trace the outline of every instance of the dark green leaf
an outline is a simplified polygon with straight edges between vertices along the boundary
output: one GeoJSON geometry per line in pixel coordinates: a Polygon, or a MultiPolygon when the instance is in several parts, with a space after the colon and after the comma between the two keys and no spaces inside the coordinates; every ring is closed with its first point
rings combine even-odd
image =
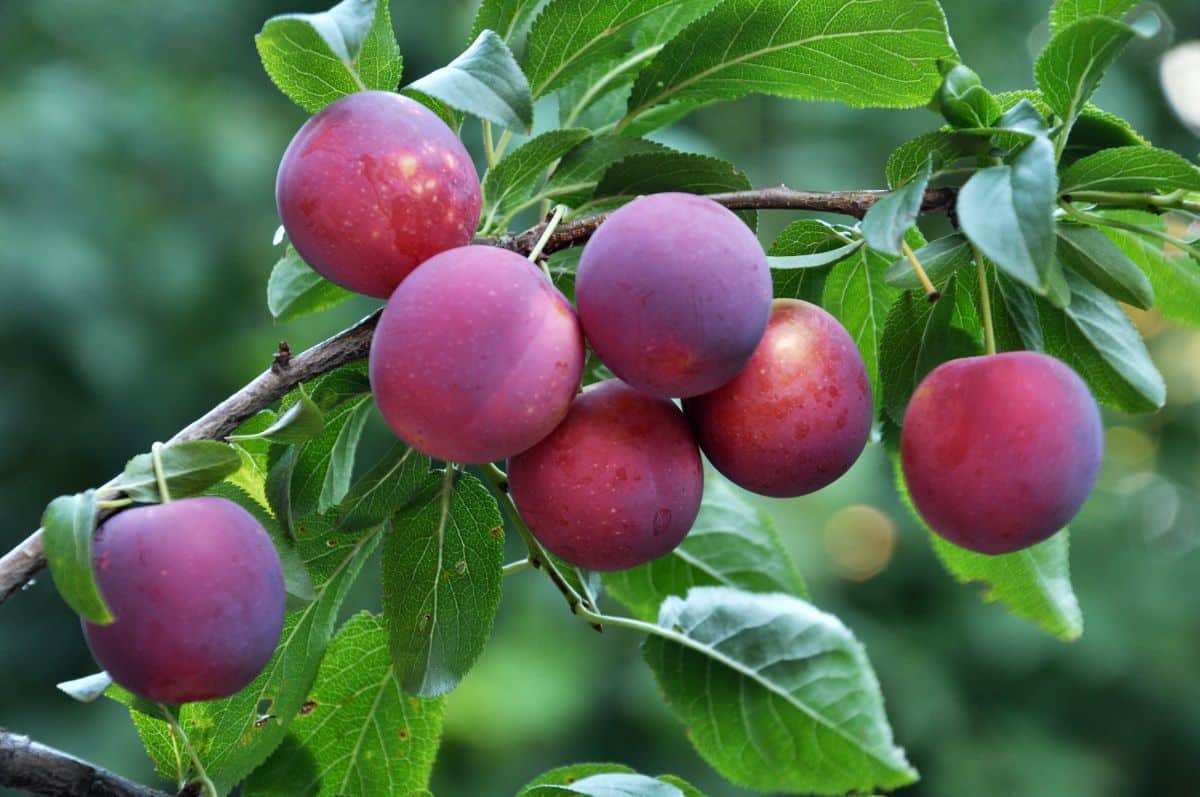
{"type": "Polygon", "coordinates": [[[889,265],[887,257],[865,246],[832,268],[824,284],[822,305],[844,325],[862,354],[877,408],[881,399],[879,376],[879,348],[888,311],[901,292],[885,283],[884,275],[889,265]]]}
{"type": "Polygon", "coordinates": [[[885,169],[886,176],[889,187],[896,188],[911,182],[923,172],[928,162],[932,161],[935,172],[948,167],[959,159],[968,155],[985,153],[991,145],[976,137],[958,132],[946,131],[936,131],[921,135],[901,145],[889,156],[885,169]]]}
{"type": "Polygon", "coordinates": [[[369,397],[364,397],[353,404],[346,421],[337,434],[329,454],[329,460],[318,500],[318,511],[324,513],[339,504],[349,491],[358,444],[365,424],[373,405],[369,397]]]}
{"type": "Polygon", "coordinates": [[[370,396],[362,396],[337,406],[326,415],[326,428],[322,434],[299,446],[290,486],[291,518],[297,519],[314,512],[324,513],[334,506],[348,490],[353,458],[370,405],[370,396]]]}
{"type": "Polygon", "coordinates": [[[489,221],[516,211],[525,205],[549,167],[591,135],[587,129],[560,129],[547,132],[531,140],[512,152],[486,174],[483,183],[483,190],[488,206],[489,221]]]}
{"type": "Polygon", "coordinates": [[[1067,272],[1071,293],[1070,303],[1063,311],[1040,301],[1038,307],[1046,343],[1046,351],[1067,363],[1083,377],[1100,403],[1130,412],[1152,411],[1162,407],[1165,400],[1165,385],[1136,330],[1117,302],[1082,278],[1067,272]]]}
{"type": "MultiPolygon", "coordinates": [[[[1091,104],[1085,104],[1070,131],[1066,146],[1060,158],[1060,166],[1064,167],[1083,157],[1108,148],[1147,145],[1146,141],[1124,119],[1102,110],[1091,104]]],[[[1010,110],[1022,101],[1029,101],[1042,116],[1050,115],[1051,110],[1039,92],[1030,90],[1009,92],[996,95],[996,99],[1005,110],[1010,110]]]]}
{"type": "Polygon", "coordinates": [[[298,389],[299,397],[291,406],[268,427],[256,432],[230,435],[226,440],[241,442],[253,440],[264,440],[280,444],[290,444],[304,442],[322,433],[325,426],[323,413],[308,396],[301,385],[298,389]]]}
{"type": "MultiPolygon", "coordinates": [[[[370,392],[370,385],[366,361],[359,361],[342,366],[307,383],[307,393],[321,410],[327,414],[336,407],[349,401],[356,401],[370,392]]],[[[285,409],[299,398],[299,391],[293,391],[284,397],[282,405],[285,409]]]]}
{"type": "Polygon", "coordinates": [[[1200,169],[1176,153],[1147,146],[1127,146],[1103,151],[1085,157],[1071,165],[1063,174],[1060,181],[1060,190],[1064,195],[1085,191],[1118,192],[1167,192],[1175,190],[1200,191],[1200,169]]]}
{"type": "Polygon", "coordinates": [[[344,0],[327,11],[315,14],[285,14],[269,19],[254,40],[266,71],[281,91],[307,111],[314,113],[343,96],[365,89],[394,90],[401,78],[402,60],[392,27],[386,0],[344,0]]]}
{"type": "Polygon", "coordinates": [[[407,87],[431,96],[458,110],[501,125],[527,133],[533,125],[533,107],[529,84],[507,45],[494,31],[484,30],[469,48],[447,65],[412,83],[407,87]]]}
{"type": "MultiPolygon", "coordinates": [[[[846,247],[852,241],[851,237],[826,222],[810,219],[801,219],[790,224],[782,231],[769,250],[769,256],[779,258],[817,256],[846,247]]],[[[795,298],[819,304],[831,265],[822,267],[772,270],[775,297],[795,298]]]]}
{"type": "Polygon", "coordinates": [[[1062,264],[1080,275],[1115,299],[1143,309],[1149,309],[1154,303],[1154,294],[1149,280],[1135,264],[1100,230],[1092,227],[1061,222],[1056,227],[1058,239],[1057,256],[1062,264]]]}
{"type": "Polygon", "coordinates": [[[658,621],[665,633],[647,638],[642,650],[669,704],[688,728],[689,737],[702,756],[727,779],[738,785],[762,791],[839,793],[894,788],[913,782],[918,776],[894,742],[885,714],[879,686],[862,647],[840,621],[797,598],[781,594],[754,594],[723,587],[696,587],[685,598],[671,597],[664,602],[658,621]]]}
{"type": "Polygon", "coordinates": [[[996,556],[984,555],[955,546],[929,530],[911,502],[898,458],[892,454],[898,492],[918,523],[928,533],[936,555],[955,580],[964,584],[981,584],[986,588],[981,594],[984,602],[999,602],[1015,615],[1033,622],[1050,634],[1065,641],[1073,641],[1081,636],[1083,629],[1082,615],[1070,581],[1068,554],[1069,544],[1068,533],[1065,529],[1042,543],[1018,552],[996,556]]]}
{"type": "Polygon", "coordinates": [[[1008,164],[988,168],[973,174],[959,193],[956,207],[963,232],[999,267],[1009,275],[1044,295],[1049,291],[1055,244],[1053,213],[1057,191],[1053,147],[1047,138],[1037,136],[1008,164]]]}
{"type": "Polygon", "coordinates": [[[752,592],[780,592],[807,598],[807,590],[770,517],[762,510],[749,503],[728,481],[710,470],[706,475],[700,514],[685,540],[671,553],[650,563],[628,570],[604,574],[602,580],[609,593],[642,620],[654,620],[664,599],[670,596],[684,596],[693,586],[729,586],[752,592]]]}
{"type": "MultiPolygon", "coordinates": [[[[751,184],[747,176],[728,162],[718,158],[690,153],[666,151],[634,154],[616,163],[606,171],[595,191],[595,197],[625,201],[644,195],[669,191],[676,191],[698,194],[707,194],[751,189],[751,184]]],[[[737,213],[753,230],[756,226],[757,214],[751,210],[737,213]]]]}
{"type": "Polygon", "coordinates": [[[637,154],[669,151],[665,146],[648,140],[623,136],[604,136],[585,140],[564,156],[548,182],[544,192],[548,199],[574,207],[591,198],[598,183],[609,167],[629,156],[637,154]]]}
{"type": "Polygon", "coordinates": [[[314,683],[278,750],[264,765],[253,772],[243,789],[243,797],[372,797],[402,794],[428,785],[440,738],[444,700],[414,700],[404,694],[391,668],[386,627],[380,619],[361,611],[346,622],[328,647],[314,683]]]}
{"type": "MultiPolygon", "coordinates": [[[[1200,327],[1200,264],[1184,253],[1159,239],[1120,229],[1104,228],[1104,232],[1148,277],[1153,288],[1157,307],[1166,318],[1200,327]]],[[[1102,211],[1104,216],[1160,232],[1166,232],[1165,218],[1146,211],[1102,211]]]]}
{"type": "Polygon", "coordinates": [[[954,56],[942,10],[935,0],[880,0],[870,3],[810,3],[799,14],[794,0],[727,0],[686,28],[666,46],[637,77],[629,102],[627,121],[658,105],[673,101],[686,107],[758,93],[813,100],[838,100],[857,107],[910,107],[926,103],[941,82],[938,60],[954,56]]]}
{"type": "Polygon", "coordinates": [[[88,490],[78,494],[55,498],[47,507],[42,518],[43,541],[47,563],[57,590],[67,604],[79,615],[90,622],[101,624],[111,623],[114,618],[106,604],[95,580],[92,558],[92,539],[95,530],[97,503],[95,490],[88,490]]]}
{"type": "MultiPolygon", "coordinates": [[[[230,445],[213,441],[192,441],[165,445],[160,452],[164,478],[171,498],[176,499],[199,494],[240,469],[241,459],[236,449],[230,445]]],[[[152,454],[146,453],[132,458],[127,464],[116,486],[136,502],[157,503],[162,500],[157,483],[152,454]]]]}
{"type": "Polygon", "coordinates": [[[396,517],[393,530],[386,535],[383,553],[383,606],[391,637],[391,649],[395,670],[405,690],[418,696],[438,696],[453,689],[477,659],[489,637],[499,601],[503,548],[502,520],[494,498],[476,478],[463,473],[456,481],[450,476],[444,478],[442,488],[422,503],[409,504],[396,517]]]}
{"type": "MultiPolygon", "coordinates": [[[[972,247],[963,235],[957,233],[933,241],[917,250],[914,253],[932,283],[939,288],[958,271],[972,265],[972,247]]],[[[884,276],[888,284],[903,290],[924,290],[921,283],[907,258],[903,257],[893,262],[884,276]]]]}
{"type": "Polygon", "coordinates": [[[975,334],[974,311],[969,292],[961,289],[952,277],[937,302],[929,303],[922,294],[907,291],[892,307],[887,317],[880,352],[880,372],[884,408],[897,424],[902,424],[909,399],[923,378],[937,366],[949,360],[981,353],[982,348],[975,334]],[[960,309],[959,317],[966,313],[970,321],[956,323],[956,308],[960,309]],[[963,302],[970,306],[959,308],[963,302]]]}
{"type": "MultiPolygon", "coordinates": [[[[314,527],[310,536],[300,542],[300,552],[316,583],[314,600],[301,609],[287,613],[280,643],[267,667],[250,685],[236,695],[220,700],[187,704],[180,709],[180,721],[205,768],[223,795],[263,763],[284,739],[291,721],[299,714],[313,684],[322,656],[335,628],[338,612],[346,593],[379,540],[376,532],[353,539],[335,538],[314,527]]],[[[136,712],[132,716],[145,746],[161,776],[176,781],[181,764],[189,759],[164,722],[136,712]]]]}
{"type": "Polygon", "coordinates": [[[1105,71],[1116,59],[1129,41],[1136,36],[1146,38],[1157,32],[1157,17],[1151,16],[1143,18],[1154,23],[1130,26],[1109,18],[1092,16],[1080,19],[1058,31],[1037,60],[1035,67],[1037,83],[1048,106],[1064,121],[1065,129],[1058,135],[1067,135],[1071,126],[1085,104],[1098,87],[1105,71]]]}
{"type": "Polygon", "coordinates": [[[431,472],[431,463],[429,457],[398,442],[368,473],[354,484],[339,507],[337,528],[342,531],[356,531],[378,525],[415,498],[435,487],[437,480],[431,472]]]}
{"type": "Polygon", "coordinates": [[[996,321],[998,342],[1001,336],[1001,325],[1009,325],[1014,337],[1007,345],[1001,344],[1003,350],[1013,350],[1024,349],[1034,351],[1045,351],[1045,346],[1040,317],[1035,297],[1025,288],[1014,283],[993,267],[989,272],[989,288],[991,296],[994,320],[996,321]]]}
{"type": "Polygon", "coordinates": [[[105,670],[91,675],[59,683],[55,686],[74,700],[85,703],[93,702],[103,695],[114,682],[105,670]]]}
{"type": "Polygon", "coordinates": [[[280,322],[292,320],[330,308],[354,296],[350,292],[328,281],[311,269],[289,244],[284,255],[275,265],[268,280],[267,293],[268,308],[275,320],[280,322]]]}
{"type": "Polygon", "coordinates": [[[915,224],[923,202],[925,190],[932,173],[932,163],[928,160],[924,167],[912,181],[880,198],[870,207],[861,224],[862,234],[869,246],[879,252],[895,256],[900,254],[905,235],[915,224]]]}

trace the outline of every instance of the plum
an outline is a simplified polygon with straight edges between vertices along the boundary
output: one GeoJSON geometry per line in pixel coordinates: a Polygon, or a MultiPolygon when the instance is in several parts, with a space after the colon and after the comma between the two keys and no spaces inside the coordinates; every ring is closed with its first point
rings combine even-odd
{"type": "Polygon", "coordinates": [[[771,306],[772,284],[767,259],[755,235],[735,214],[708,198],[680,193],[664,193],[640,197],[617,210],[602,224],[584,248],[577,273],[576,299],[584,332],[600,359],[622,380],[649,394],[665,397],[688,397],[708,392],[733,378],[747,363],[764,333],[771,306]]]}
{"type": "Polygon", "coordinates": [[[473,162],[457,136],[435,114],[413,99],[385,91],[365,91],[342,97],[315,115],[295,135],[282,158],[276,182],[276,200],[282,223],[294,248],[315,271],[349,290],[385,299],[416,266],[435,254],[471,242],[481,213],[481,188],[473,162]]]}
{"type": "Polygon", "coordinates": [[[508,478],[512,496],[520,514],[538,540],[553,553],[574,565],[599,572],[632,568],[669,553],[683,540],[697,517],[702,496],[703,478],[699,449],[684,417],[671,401],[644,394],[614,378],[589,386],[575,400],[566,419],[541,443],[508,461],[508,478]]]}
{"type": "Polygon", "coordinates": [[[921,381],[907,407],[902,432],[901,457],[904,474],[915,508],[934,531],[956,545],[984,554],[1004,554],[1032,546],[1063,528],[1079,510],[1096,482],[1103,454],[1103,431],[1098,407],[1082,379],[1064,363],[1038,352],[1011,352],[949,361],[939,366],[921,381]]]}
{"type": "Polygon", "coordinates": [[[174,704],[227,697],[243,689],[264,669],[278,644],[284,619],[286,597],[281,561],[266,531],[249,512],[228,499],[206,496],[129,509],[110,518],[97,529],[93,543],[93,564],[99,588],[116,619],[109,626],[84,622],[85,637],[96,660],[118,684],[148,700],[174,704]]]}
{"type": "Polygon", "coordinates": [[[566,415],[579,386],[584,360],[582,333],[570,304],[537,267],[516,253],[495,247],[469,246],[448,251],[430,259],[401,284],[389,300],[374,335],[370,355],[370,383],[380,411],[396,435],[411,446],[438,459],[474,465],[504,459],[531,447],[551,432],[566,415]]]}
{"type": "Polygon", "coordinates": [[[831,483],[845,473],[860,455],[870,435],[873,407],[864,361],[849,334],[833,316],[811,303],[790,299],[779,299],[774,301],[766,332],[745,369],[731,381],[713,391],[684,401],[684,409],[709,460],[723,475],[747,490],[773,497],[791,497],[808,494],[831,483]]]}

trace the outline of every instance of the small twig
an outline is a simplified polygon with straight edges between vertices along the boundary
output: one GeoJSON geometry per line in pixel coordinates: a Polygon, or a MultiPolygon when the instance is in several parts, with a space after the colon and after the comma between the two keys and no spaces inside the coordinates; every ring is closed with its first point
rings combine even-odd
{"type": "Polygon", "coordinates": [[[935,302],[940,298],[940,294],[926,273],[915,253],[907,242],[902,240],[901,245],[902,252],[905,257],[914,271],[926,294],[926,299],[931,303],[935,302]]]}
{"type": "Polygon", "coordinates": [[[47,797],[170,797],[166,793],[135,783],[61,751],[33,741],[29,737],[0,730],[0,787],[23,790],[31,794],[47,797]]]}

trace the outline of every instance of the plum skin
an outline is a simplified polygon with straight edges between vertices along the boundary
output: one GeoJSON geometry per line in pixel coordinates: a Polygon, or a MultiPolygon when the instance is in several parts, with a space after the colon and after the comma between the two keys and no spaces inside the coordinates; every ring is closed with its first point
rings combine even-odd
{"type": "Polygon", "coordinates": [[[666,397],[688,397],[708,392],[733,378],[746,364],[764,333],[770,310],[772,285],[767,259],[754,233],[732,212],[705,197],[679,193],[662,193],[641,197],[616,210],[599,228],[584,248],[577,273],[576,300],[584,332],[600,359],[621,379],[648,394],[666,397]]]}
{"type": "Polygon", "coordinates": [[[901,463],[913,503],[930,528],[952,543],[979,553],[997,555],[1024,549],[1050,537],[1065,526],[1081,508],[1097,479],[1103,454],[1103,429],[1098,407],[1082,379],[1063,362],[1036,352],[1010,352],[950,361],[933,370],[920,384],[908,404],[902,430],[901,463]]]}
{"type": "Polygon", "coordinates": [[[707,457],[722,474],[743,488],[767,496],[783,498],[804,495],[828,485],[844,474],[860,456],[870,435],[873,411],[872,396],[863,359],[850,335],[834,317],[818,306],[795,299],[775,299],[766,333],[744,370],[730,382],[707,394],[684,400],[684,410],[707,457]]]}
{"type": "Polygon", "coordinates": [[[614,378],[587,387],[574,402],[567,417],[550,436],[531,449],[508,460],[509,490],[520,514],[540,543],[553,553],[573,565],[596,571],[623,570],[651,561],[672,551],[684,538],[697,517],[703,492],[703,473],[698,448],[684,417],[671,401],[646,395],[614,378]]]}
{"type": "Polygon", "coordinates": [[[471,242],[481,213],[481,188],[471,157],[454,132],[431,111],[412,99],[386,91],[363,91],[340,98],[307,121],[291,141],[281,161],[276,182],[276,204],[288,238],[302,258],[318,273],[351,291],[386,299],[400,282],[423,261],[440,252],[471,242]]]}
{"type": "Polygon", "coordinates": [[[237,693],[257,677],[268,663],[278,643],[284,620],[286,596],[281,561],[268,534],[249,512],[228,499],[206,496],[128,509],[103,522],[93,539],[93,563],[98,585],[116,620],[107,626],[83,621],[85,636],[95,659],[117,683],[147,700],[173,704],[221,698],[237,693]]]}
{"type": "Polygon", "coordinates": [[[501,460],[527,449],[545,437],[564,418],[579,387],[584,361],[583,337],[576,317],[568,302],[537,267],[519,255],[497,247],[471,246],[451,250],[431,258],[399,286],[388,302],[374,335],[370,355],[370,380],[378,407],[395,434],[409,445],[437,459],[468,464],[481,464],[501,460]]]}

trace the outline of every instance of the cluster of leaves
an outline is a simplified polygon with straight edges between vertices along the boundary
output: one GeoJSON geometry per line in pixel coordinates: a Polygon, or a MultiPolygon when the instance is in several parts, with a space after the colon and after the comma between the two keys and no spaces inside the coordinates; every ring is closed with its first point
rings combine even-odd
{"type": "MultiPolygon", "coordinates": [[[[1153,32],[1149,21],[1121,22],[1135,0],[1059,0],[1052,12],[1053,37],[1036,64],[1037,90],[994,96],[957,57],[937,0],[798,3],[782,0],[483,0],[469,47],[445,67],[406,84],[386,2],[346,0],[325,13],[274,17],[256,39],[266,70],[282,91],[310,112],[362,89],[398,90],[427,104],[456,130],[479,118],[487,161],[481,234],[506,235],[515,221],[560,204],[576,217],[663,189],[707,193],[749,189],[745,175],[721,159],[674,151],[643,137],[704,104],[760,93],[802,100],[838,100],[855,106],[932,107],[946,124],[897,148],[884,170],[891,191],[854,227],[800,219],[770,247],[777,295],[818,302],[842,321],[861,349],[875,393],[884,445],[894,453],[905,406],[918,381],[940,362],[997,348],[1048,351],[1077,369],[1103,404],[1133,413],[1163,405],[1164,385],[1120,303],[1160,307],[1169,318],[1200,324],[1196,247],[1167,231],[1163,212],[1200,213],[1200,170],[1180,156],[1148,146],[1127,123],[1087,104],[1103,73],[1129,41],[1153,32]],[[935,184],[956,188],[955,232],[929,242],[915,225],[926,191],[935,184]],[[559,118],[534,136],[534,108],[556,97],[559,118]],[[929,303],[912,262],[921,263],[941,299],[929,303]]],[[[186,443],[161,451],[171,495],[217,493],[247,506],[269,529],[284,559],[291,602],[281,643],[266,671],[240,695],[177,709],[192,752],[160,715],[120,692],[161,774],[183,783],[202,767],[223,794],[240,783],[243,795],[425,794],[438,743],[443,702],[484,649],[501,598],[503,511],[513,514],[498,470],[464,471],[399,445],[356,477],[356,451],[372,403],[364,368],[351,365],[315,380],[249,421],[226,443],[186,443]],[[383,612],[336,623],[342,600],[370,554],[381,545],[383,612]]],[[[646,662],[701,755],[731,782],[766,791],[837,794],[900,787],[917,776],[892,738],[879,687],[863,648],[836,618],[815,608],[772,523],[724,481],[710,476],[697,525],[677,551],[646,566],[600,578],[565,566],[526,542],[585,620],[644,630],[646,662]],[[602,591],[633,616],[614,617],[598,611],[602,591]]],[[[991,598],[1064,640],[1078,637],[1083,621],[1069,581],[1066,532],[1025,552],[997,557],[973,554],[929,535],[939,557],[957,580],[986,583],[991,598]]],[[[98,494],[91,491],[51,503],[45,521],[48,558],[59,590],[82,615],[98,622],[109,618],[89,569],[98,494]]],[[[699,795],[689,784],[604,765],[583,765],[547,773],[519,794],[699,795]]],[[[276,318],[299,318],[347,298],[288,249],[269,277],[268,306],[276,318]]],[[[141,503],[159,500],[150,460],[140,456],[106,491],[141,503]]],[[[556,281],[570,294],[577,249],[550,258],[556,281]]]]}

